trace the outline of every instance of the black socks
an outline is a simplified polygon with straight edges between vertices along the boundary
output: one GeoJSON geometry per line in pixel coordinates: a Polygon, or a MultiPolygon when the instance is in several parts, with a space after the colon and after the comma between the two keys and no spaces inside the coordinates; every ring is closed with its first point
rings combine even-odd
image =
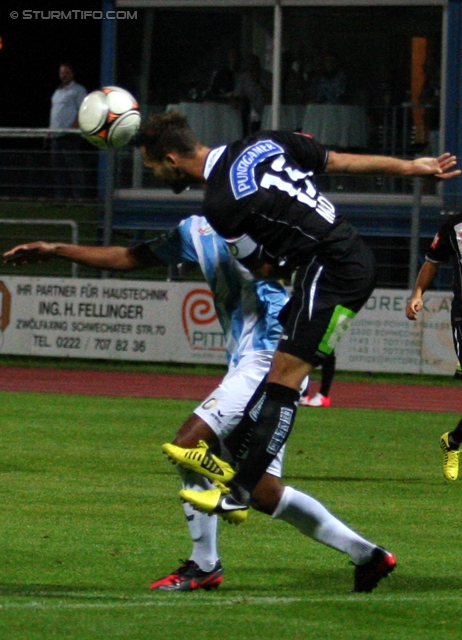
{"type": "Polygon", "coordinates": [[[264,474],[268,466],[276,456],[290,434],[295,418],[299,397],[299,392],[277,383],[267,383],[263,394],[249,406],[248,417],[254,424],[249,443],[247,455],[240,465],[238,472],[233,481],[250,493],[264,474]]]}

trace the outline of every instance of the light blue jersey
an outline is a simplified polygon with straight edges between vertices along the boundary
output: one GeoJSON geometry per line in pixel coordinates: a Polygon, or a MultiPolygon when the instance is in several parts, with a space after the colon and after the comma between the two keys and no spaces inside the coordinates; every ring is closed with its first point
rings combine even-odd
{"type": "Polygon", "coordinates": [[[266,351],[271,353],[275,350],[282,328],[278,320],[278,315],[288,298],[285,288],[276,281],[256,281],[245,267],[232,257],[224,240],[213,230],[204,217],[192,216],[181,222],[179,227],[161,237],[146,244],[165,265],[175,265],[185,261],[198,263],[214,296],[214,303],[217,316],[225,334],[228,363],[236,365],[243,356],[255,351],[266,351]]]}

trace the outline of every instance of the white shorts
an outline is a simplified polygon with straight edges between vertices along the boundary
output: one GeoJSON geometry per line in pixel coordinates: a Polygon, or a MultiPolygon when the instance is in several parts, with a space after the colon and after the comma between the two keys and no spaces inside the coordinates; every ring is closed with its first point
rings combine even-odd
{"type": "MultiPolygon", "coordinates": [[[[273,352],[269,351],[259,351],[247,354],[241,358],[236,366],[230,365],[228,372],[219,385],[194,412],[199,417],[207,423],[222,443],[224,438],[236,427],[242,416],[246,406],[262,379],[268,371],[271,363],[273,352]]],[[[285,444],[276,457],[267,468],[267,473],[281,478],[285,444]]],[[[222,456],[229,459],[226,453],[223,446],[222,456]]]]}

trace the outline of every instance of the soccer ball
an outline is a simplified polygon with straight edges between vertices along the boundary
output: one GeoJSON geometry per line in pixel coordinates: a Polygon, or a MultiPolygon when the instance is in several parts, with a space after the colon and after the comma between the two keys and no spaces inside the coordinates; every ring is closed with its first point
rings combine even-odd
{"type": "Polygon", "coordinates": [[[128,144],[137,132],[140,125],[141,119],[137,101],[129,92],[122,88],[114,86],[107,86],[89,93],[83,101],[79,109],[78,120],[79,126],[85,138],[94,145],[100,148],[118,148],[128,144]]]}

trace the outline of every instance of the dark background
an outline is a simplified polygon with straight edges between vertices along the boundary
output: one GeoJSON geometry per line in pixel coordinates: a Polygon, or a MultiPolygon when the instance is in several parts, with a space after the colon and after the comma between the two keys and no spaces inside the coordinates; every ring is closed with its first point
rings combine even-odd
{"type": "MultiPolygon", "coordinates": [[[[102,20],[89,18],[64,20],[37,18],[27,20],[20,16],[24,9],[40,11],[45,15],[51,10],[68,11],[72,9],[102,11],[102,0],[57,1],[17,0],[3,0],[0,4],[0,35],[4,44],[0,54],[0,126],[48,127],[51,94],[59,84],[58,69],[61,62],[70,62],[75,69],[76,79],[90,91],[100,86],[101,45],[102,20]],[[9,17],[12,10],[20,14],[16,20],[9,17]]],[[[286,38],[291,36],[284,46],[295,54],[300,47],[309,56],[327,49],[336,50],[356,91],[366,93],[368,103],[383,102],[384,84],[386,80],[392,105],[407,99],[410,86],[410,48],[412,36],[425,36],[438,64],[441,42],[441,7],[366,7],[312,7],[309,11],[293,8],[284,12],[286,38]]],[[[190,83],[206,84],[214,68],[225,62],[227,48],[241,41],[242,11],[234,10],[163,10],[155,13],[148,101],[151,105],[163,105],[185,99],[190,83]]],[[[141,49],[145,11],[137,9],[137,19],[119,21],[117,25],[117,65],[115,82],[138,95],[141,77],[141,49]]],[[[268,27],[272,22],[272,10],[258,10],[258,19],[268,27]]]]}
{"type": "Polygon", "coordinates": [[[3,44],[0,54],[0,126],[33,127],[48,127],[51,94],[59,84],[58,71],[61,62],[70,62],[75,70],[75,79],[89,90],[99,87],[101,21],[92,19],[53,20],[37,19],[24,20],[19,17],[15,20],[10,17],[10,12],[15,11],[20,15],[24,9],[45,11],[54,10],[66,11],[73,9],[97,11],[101,10],[101,1],[55,2],[24,0],[3,0],[0,6],[0,34],[3,44]]]}

